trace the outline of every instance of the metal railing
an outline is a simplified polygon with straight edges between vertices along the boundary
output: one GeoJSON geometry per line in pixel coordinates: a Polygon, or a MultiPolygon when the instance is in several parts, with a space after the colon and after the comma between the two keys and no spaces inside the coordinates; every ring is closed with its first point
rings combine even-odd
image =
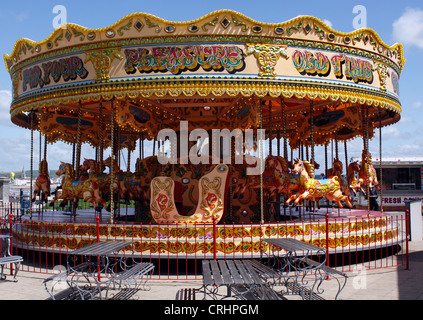
{"type": "Polygon", "coordinates": [[[66,264],[67,257],[72,250],[92,242],[121,239],[133,241],[137,260],[154,262],[155,266],[154,278],[163,279],[201,279],[201,260],[206,259],[243,259],[260,258],[262,253],[270,248],[263,247],[262,239],[272,237],[291,237],[325,248],[327,253],[327,264],[344,272],[354,271],[358,268],[366,270],[402,266],[408,267],[408,217],[407,213],[369,218],[361,217],[330,217],[329,215],[317,216],[312,220],[266,223],[262,224],[166,225],[131,223],[100,223],[100,219],[84,222],[45,223],[41,220],[22,219],[22,213],[18,204],[0,205],[0,234],[5,233],[13,235],[12,249],[14,254],[22,256],[24,260],[21,270],[30,272],[47,273],[54,273],[54,266],[66,264]]]}

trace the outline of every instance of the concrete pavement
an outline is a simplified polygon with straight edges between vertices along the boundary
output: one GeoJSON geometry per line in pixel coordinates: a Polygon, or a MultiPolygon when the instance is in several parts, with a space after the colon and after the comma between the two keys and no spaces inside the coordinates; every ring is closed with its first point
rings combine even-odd
{"type": "MultiPolygon", "coordinates": [[[[417,242],[409,242],[409,270],[405,270],[405,266],[384,268],[369,271],[365,270],[361,270],[348,272],[349,279],[341,295],[341,299],[346,300],[423,300],[423,241],[417,242]]],[[[45,274],[39,273],[24,272],[20,271],[18,274],[19,281],[16,283],[12,282],[12,277],[8,276],[6,281],[0,281],[0,300],[44,300],[49,298],[42,283],[44,279],[50,276],[45,274]]],[[[140,300],[174,300],[177,291],[181,288],[191,287],[195,288],[201,287],[201,281],[197,280],[150,280],[151,290],[147,292],[140,291],[137,298],[140,300]]],[[[335,280],[325,282],[325,292],[321,295],[326,299],[333,299],[335,293],[337,288],[337,284],[335,280]]],[[[288,296],[288,300],[296,299],[295,295],[291,297],[288,296]]]]}

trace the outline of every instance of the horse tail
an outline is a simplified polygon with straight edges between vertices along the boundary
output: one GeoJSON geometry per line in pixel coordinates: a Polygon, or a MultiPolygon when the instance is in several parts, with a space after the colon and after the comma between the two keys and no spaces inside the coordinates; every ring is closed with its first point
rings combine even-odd
{"type": "Polygon", "coordinates": [[[339,178],[338,176],[334,176],[333,175],[332,180],[335,184],[339,186],[340,185],[339,178]]]}

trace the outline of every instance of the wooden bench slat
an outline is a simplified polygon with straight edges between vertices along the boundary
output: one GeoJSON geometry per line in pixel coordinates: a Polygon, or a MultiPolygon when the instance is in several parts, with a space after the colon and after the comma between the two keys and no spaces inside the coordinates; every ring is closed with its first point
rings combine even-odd
{"type": "Polygon", "coordinates": [[[118,275],[115,279],[119,281],[124,281],[134,277],[142,276],[143,275],[154,269],[153,265],[149,263],[139,263],[125,270],[118,274],[118,275]]]}
{"type": "Polygon", "coordinates": [[[247,271],[249,276],[253,279],[252,280],[255,284],[259,284],[262,283],[262,279],[260,278],[256,272],[252,267],[250,261],[243,261],[243,265],[247,271]]]}
{"type": "Polygon", "coordinates": [[[233,261],[232,260],[228,260],[227,263],[229,269],[230,269],[232,276],[233,274],[233,279],[235,284],[243,284],[243,280],[239,274],[238,273],[235,265],[233,261]]]}
{"type": "Polygon", "coordinates": [[[204,285],[212,285],[213,283],[212,275],[211,273],[210,266],[208,262],[209,261],[203,260],[202,262],[203,280],[204,285]]]}
{"type": "Polygon", "coordinates": [[[220,269],[221,275],[226,284],[230,284],[234,283],[233,279],[230,274],[228,269],[224,260],[219,260],[218,262],[220,269]]]}
{"type": "Polygon", "coordinates": [[[176,294],[176,300],[196,300],[196,293],[197,289],[193,288],[185,288],[178,290],[176,294]]]}
{"type": "Polygon", "coordinates": [[[217,261],[213,261],[215,260],[211,261],[210,260],[210,264],[213,277],[214,283],[219,286],[219,285],[223,285],[224,283],[223,279],[221,275],[220,270],[218,266],[217,261]]]}
{"type": "Polygon", "coordinates": [[[245,284],[250,285],[255,283],[251,276],[247,271],[244,266],[242,261],[238,260],[235,260],[235,264],[241,275],[245,284]]]}
{"type": "Polygon", "coordinates": [[[110,300],[128,300],[134,296],[138,291],[139,293],[139,289],[135,288],[124,288],[110,298],[110,300]]]}
{"type": "Polygon", "coordinates": [[[0,264],[5,264],[19,262],[23,262],[23,258],[20,256],[8,256],[4,257],[0,257],[0,264]]]}

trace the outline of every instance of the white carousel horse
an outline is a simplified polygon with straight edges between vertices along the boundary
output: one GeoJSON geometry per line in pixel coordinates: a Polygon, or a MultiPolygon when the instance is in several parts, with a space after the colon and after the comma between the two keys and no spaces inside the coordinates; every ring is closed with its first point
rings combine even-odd
{"type": "Polygon", "coordinates": [[[331,179],[319,180],[312,178],[314,175],[314,167],[307,161],[297,160],[293,169],[294,174],[300,174],[301,178],[299,191],[296,195],[289,198],[286,203],[288,203],[295,199],[294,203],[297,204],[304,199],[315,199],[325,197],[330,201],[335,201],[341,209],[343,206],[341,201],[345,201],[350,208],[353,207],[348,197],[342,194],[339,182],[336,176],[331,179]]]}
{"type": "Polygon", "coordinates": [[[217,166],[209,173],[200,178],[199,183],[199,200],[194,214],[190,216],[183,216],[178,212],[174,197],[175,187],[175,183],[172,178],[162,176],[153,178],[151,182],[150,208],[152,216],[157,223],[200,223],[209,224],[218,223],[223,216],[225,209],[225,201],[227,192],[229,177],[229,169],[227,165],[221,164],[217,166]]]}

